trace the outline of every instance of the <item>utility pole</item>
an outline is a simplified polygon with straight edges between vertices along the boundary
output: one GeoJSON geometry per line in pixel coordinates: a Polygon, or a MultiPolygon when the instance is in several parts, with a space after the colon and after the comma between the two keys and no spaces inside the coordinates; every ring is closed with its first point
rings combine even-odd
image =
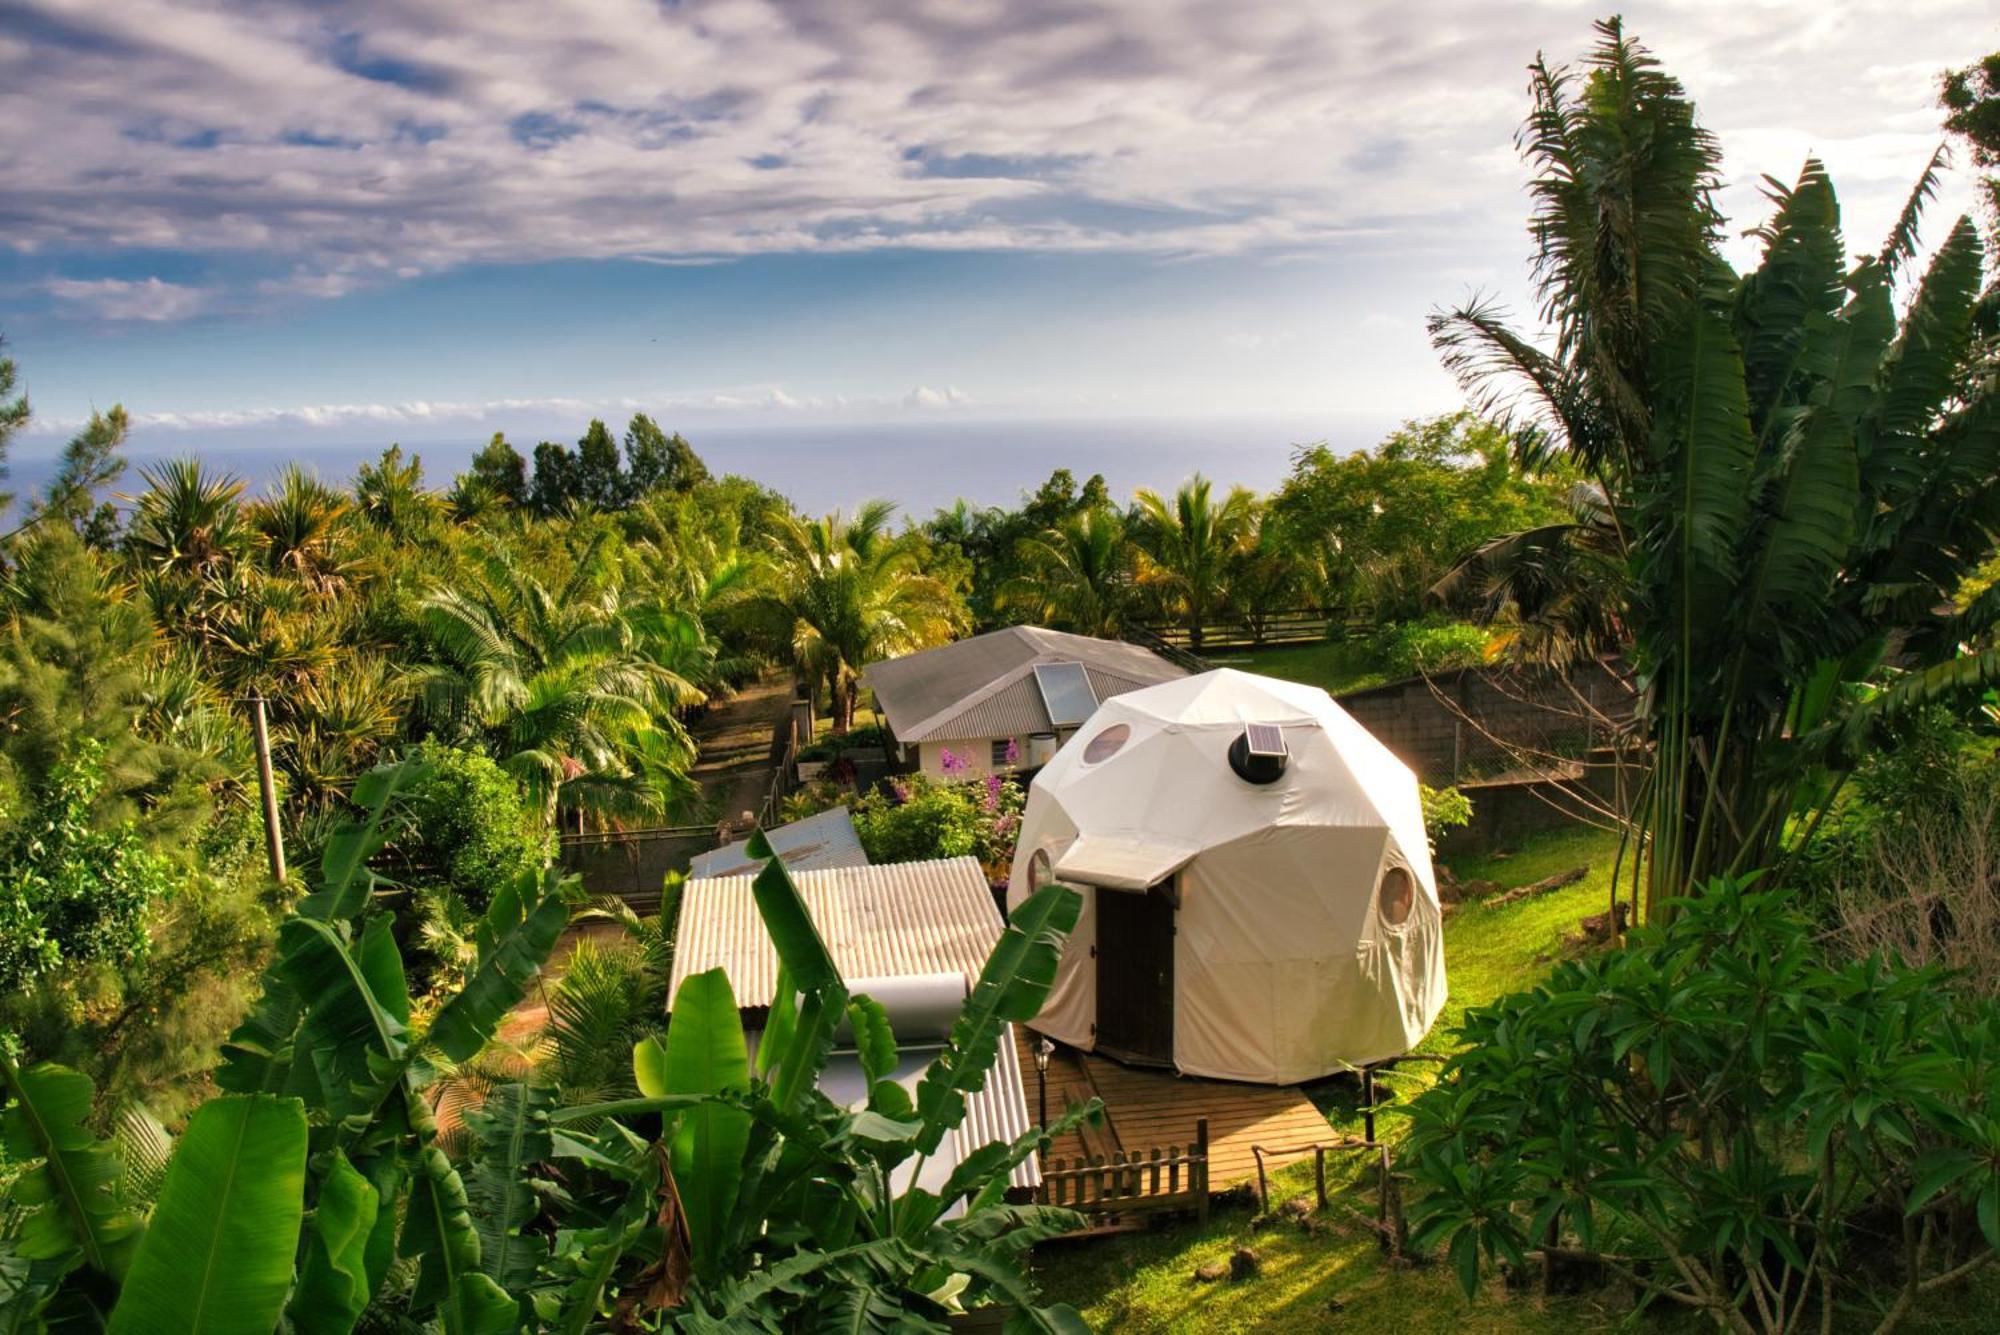
{"type": "Polygon", "coordinates": [[[287,874],[273,771],[264,697],[254,686],[248,695],[262,804],[266,847],[272,878],[278,882],[285,882],[287,874]]]}

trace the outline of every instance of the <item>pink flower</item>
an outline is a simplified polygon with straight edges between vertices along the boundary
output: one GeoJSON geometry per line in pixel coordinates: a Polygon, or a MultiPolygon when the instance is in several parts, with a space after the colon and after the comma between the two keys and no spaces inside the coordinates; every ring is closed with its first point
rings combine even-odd
{"type": "Polygon", "coordinates": [[[989,812],[997,811],[1003,783],[999,775],[989,775],[986,780],[986,795],[984,801],[985,809],[989,812]]]}
{"type": "Polygon", "coordinates": [[[1004,753],[1005,764],[1012,765],[1018,764],[1020,757],[1020,752],[1017,739],[1009,738],[1004,753]]]}
{"type": "Polygon", "coordinates": [[[961,773],[968,768],[968,761],[956,755],[948,748],[941,748],[940,761],[941,767],[946,774],[956,774],[961,773]]]}

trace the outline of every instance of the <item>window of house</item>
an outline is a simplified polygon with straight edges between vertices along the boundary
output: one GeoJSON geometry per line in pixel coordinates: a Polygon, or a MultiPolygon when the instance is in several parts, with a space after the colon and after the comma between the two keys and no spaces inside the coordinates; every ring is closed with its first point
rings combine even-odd
{"type": "Polygon", "coordinates": [[[1010,768],[1018,755],[1018,747],[1012,738],[999,738],[991,741],[990,767],[995,770],[1010,768]]]}

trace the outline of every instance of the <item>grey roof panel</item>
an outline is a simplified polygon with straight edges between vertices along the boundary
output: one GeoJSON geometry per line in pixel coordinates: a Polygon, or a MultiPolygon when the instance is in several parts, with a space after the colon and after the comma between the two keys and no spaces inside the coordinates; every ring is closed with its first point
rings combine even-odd
{"type": "MultiPolygon", "coordinates": [[[[868,865],[869,860],[859,841],[848,808],[839,806],[787,825],[776,827],[764,832],[773,849],[793,871],[868,865]]],[[[691,860],[689,876],[696,878],[755,875],[763,863],[749,855],[747,838],[698,855],[691,860]]]]}

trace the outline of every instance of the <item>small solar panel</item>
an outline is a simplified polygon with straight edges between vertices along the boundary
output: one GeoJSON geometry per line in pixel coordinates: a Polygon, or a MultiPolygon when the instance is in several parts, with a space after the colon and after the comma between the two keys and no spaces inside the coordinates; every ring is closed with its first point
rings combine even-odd
{"type": "Polygon", "coordinates": [[[1035,664],[1033,671],[1052,724],[1056,728],[1076,727],[1086,721],[1095,711],[1099,703],[1083,665],[1072,663],[1035,664]]]}
{"type": "Polygon", "coordinates": [[[1246,726],[1247,749],[1248,755],[1283,757],[1289,755],[1282,729],[1275,725],[1251,723],[1246,726]]]}

